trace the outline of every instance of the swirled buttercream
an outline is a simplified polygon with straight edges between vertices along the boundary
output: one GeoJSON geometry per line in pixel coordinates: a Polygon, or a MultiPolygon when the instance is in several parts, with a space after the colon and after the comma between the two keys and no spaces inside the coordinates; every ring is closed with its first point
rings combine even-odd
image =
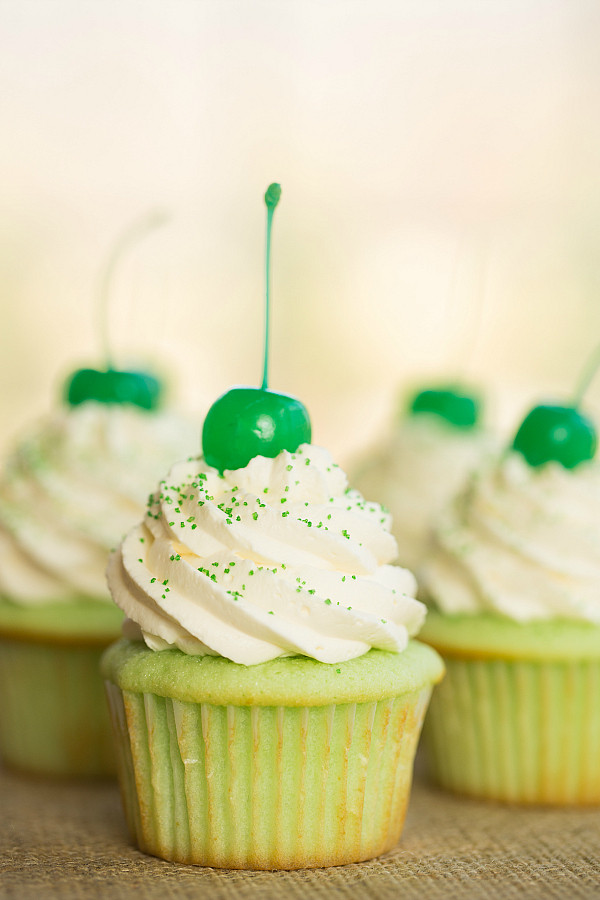
{"type": "Polygon", "coordinates": [[[556,462],[532,469],[518,453],[510,453],[497,464],[478,473],[448,509],[434,535],[433,551],[422,572],[425,591],[442,611],[451,614],[491,611],[518,621],[561,618],[600,623],[600,466],[592,461],[569,471],[556,462]]]}
{"type": "Polygon", "coordinates": [[[346,476],[323,448],[303,444],[294,454],[284,451],[273,459],[254,457],[245,468],[220,474],[199,458],[176,464],[153,497],[143,522],[131,531],[109,561],[108,578],[112,596],[128,617],[125,634],[142,638],[155,651],[175,646],[187,653],[220,655],[249,666],[279,657],[300,654],[328,663],[345,661],[375,648],[401,652],[424,621],[425,607],[413,597],[417,585],[411,572],[389,564],[397,554],[396,543],[389,531],[390,519],[376,503],[367,503],[359,493],[348,488],[346,476]]]}
{"type": "Polygon", "coordinates": [[[356,474],[352,476],[352,482],[364,494],[385,505],[392,513],[392,531],[398,543],[398,561],[417,572],[428,551],[430,531],[444,507],[463,484],[468,474],[480,465],[483,459],[491,454],[493,443],[487,433],[480,429],[459,429],[436,416],[422,414],[417,416],[408,416],[399,423],[382,447],[372,453],[356,466],[356,474]]]}
{"type": "Polygon", "coordinates": [[[10,458],[0,483],[0,596],[21,604],[37,604],[90,597],[110,601],[105,582],[105,570],[108,553],[143,513],[149,492],[172,459],[192,449],[197,440],[194,428],[172,414],[148,412],[131,407],[88,402],[77,407],[61,410],[39,424],[17,448],[10,458]]]}

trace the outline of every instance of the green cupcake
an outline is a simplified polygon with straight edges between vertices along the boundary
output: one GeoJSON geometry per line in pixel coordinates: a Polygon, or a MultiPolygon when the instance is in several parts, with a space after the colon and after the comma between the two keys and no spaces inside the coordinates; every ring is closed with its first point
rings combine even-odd
{"type": "Polygon", "coordinates": [[[444,671],[438,655],[410,638],[421,626],[426,609],[414,597],[415,583],[411,573],[389,564],[397,551],[386,513],[348,488],[344,474],[325,451],[309,444],[270,458],[255,456],[245,467],[220,473],[201,459],[176,465],[153,497],[144,522],[129,534],[109,563],[108,578],[115,601],[126,612],[125,639],[107,651],[103,664],[118,750],[119,773],[130,832],[141,849],[164,859],[220,867],[270,869],[343,864],[370,858],[394,847],[401,833],[411,784],[413,758],[430,692],[444,671]]]}
{"type": "Polygon", "coordinates": [[[432,777],[446,788],[475,796],[520,803],[600,804],[600,708],[597,701],[600,682],[600,466],[588,458],[569,468],[554,457],[532,465],[522,452],[511,451],[497,464],[480,473],[460,495],[435,533],[434,549],[421,578],[432,607],[422,637],[443,655],[448,675],[433,700],[424,729],[432,777]]]}
{"type": "Polygon", "coordinates": [[[411,573],[390,564],[398,553],[387,513],[348,487],[347,478],[325,450],[312,445],[309,412],[298,399],[268,389],[269,266],[271,225],[282,188],[273,182],[264,194],[267,212],[265,346],[262,387],[233,387],[211,406],[202,428],[202,457],[176,465],[151,498],[144,521],[125,538],[106,570],[112,595],[128,618],[123,629],[127,640],[108,650],[102,662],[116,738],[123,799],[132,836],[142,850],[169,860],[228,868],[288,869],[357,862],[390,850],[400,837],[409,794],[414,753],[432,686],[442,677],[443,666],[436,653],[410,639],[424,622],[425,606],[414,598],[416,583],[411,573]]]}
{"type": "Polygon", "coordinates": [[[123,614],[110,601],[104,573],[109,551],[141,513],[150,486],[166,460],[191,443],[189,426],[171,415],[122,405],[87,401],[59,411],[39,424],[11,455],[0,483],[0,752],[5,763],[24,772],[65,776],[114,775],[114,754],[99,665],[103,650],[120,635],[123,614]]]}

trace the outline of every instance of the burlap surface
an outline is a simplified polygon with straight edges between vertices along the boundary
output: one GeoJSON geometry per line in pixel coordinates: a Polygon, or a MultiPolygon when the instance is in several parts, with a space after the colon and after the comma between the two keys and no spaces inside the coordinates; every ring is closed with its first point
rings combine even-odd
{"type": "Polygon", "coordinates": [[[158,900],[259,898],[263,900],[299,900],[304,897],[348,900],[396,898],[446,900],[457,898],[600,898],[600,810],[516,809],[490,803],[463,800],[433,789],[417,778],[402,842],[394,852],[373,862],[337,868],[291,872],[229,872],[176,865],[145,856],[131,846],[124,825],[117,789],[113,784],[78,784],[35,781],[0,771],[0,897],[5,898],[60,898],[66,900],[94,898],[158,900]]]}

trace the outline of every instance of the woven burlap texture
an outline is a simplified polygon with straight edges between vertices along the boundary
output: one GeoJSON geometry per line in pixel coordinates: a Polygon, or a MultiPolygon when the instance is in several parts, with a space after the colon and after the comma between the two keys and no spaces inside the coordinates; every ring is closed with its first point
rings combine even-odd
{"type": "Polygon", "coordinates": [[[585,898],[600,897],[600,812],[592,809],[521,809],[454,797],[426,785],[419,777],[416,782],[402,841],[395,851],[376,861],[337,868],[291,872],[230,872],[176,865],[148,857],[133,848],[126,832],[117,789],[112,783],[80,784],[34,780],[0,771],[0,898],[84,900],[91,898],[166,900],[201,897],[210,900],[327,898],[331,900],[406,898],[441,900],[457,898],[585,898]]]}

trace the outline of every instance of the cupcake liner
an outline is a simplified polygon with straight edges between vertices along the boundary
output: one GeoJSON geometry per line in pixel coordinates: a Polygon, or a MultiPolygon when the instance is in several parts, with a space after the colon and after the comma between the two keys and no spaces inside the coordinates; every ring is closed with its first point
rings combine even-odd
{"type": "Polygon", "coordinates": [[[554,804],[600,804],[600,659],[549,661],[445,658],[447,676],[434,695],[424,728],[424,738],[432,776],[445,788],[475,796],[512,802],[554,804]]]}
{"type": "Polygon", "coordinates": [[[110,722],[98,667],[104,646],[57,645],[0,637],[0,752],[5,763],[16,769],[36,774],[60,776],[106,776],[114,774],[115,768],[110,722]]]}
{"type": "Polygon", "coordinates": [[[432,685],[387,700],[314,706],[242,706],[183,701],[119,688],[109,680],[106,684],[116,738],[118,771],[130,831],[142,850],[172,861],[227,868],[280,869],[335,865],[367,859],[393,848],[401,835],[410,789],[414,754],[432,685]]]}

